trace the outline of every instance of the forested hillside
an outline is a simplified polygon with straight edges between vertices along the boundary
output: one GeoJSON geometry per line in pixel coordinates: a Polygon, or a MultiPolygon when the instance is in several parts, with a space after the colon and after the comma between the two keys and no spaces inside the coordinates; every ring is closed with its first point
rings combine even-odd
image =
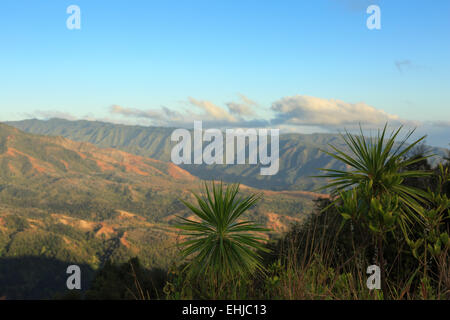
{"type": "MultiPolygon", "coordinates": [[[[182,165],[181,167],[197,177],[204,179],[220,179],[230,182],[239,182],[257,188],[263,185],[265,189],[280,190],[295,190],[312,191],[324,184],[323,180],[311,177],[318,173],[317,168],[344,170],[346,166],[320,151],[321,150],[331,151],[330,144],[344,151],[349,151],[341,137],[336,134],[286,134],[280,136],[280,165],[279,172],[272,176],[260,176],[260,165],[182,165]]],[[[170,152],[175,143],[170,141],[170,136],[174,128],[131,126],[93,121],[72,121],[60,119],[44,120],[28,120],[13,122],[9,122],[9,124],[29,133],[62,136],[77,141],[89,142],[101,147],[113,147],[134,154],[170,162],[170,152]]],[[[447,150],[440,148],[430,148],[439,156],[429,160],[433,165],[441,161],[447,150]]]]}

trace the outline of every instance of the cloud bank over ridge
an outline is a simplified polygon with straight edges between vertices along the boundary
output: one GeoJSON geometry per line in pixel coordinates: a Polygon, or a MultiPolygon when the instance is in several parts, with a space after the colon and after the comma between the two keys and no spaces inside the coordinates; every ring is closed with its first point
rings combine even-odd
{"type": "Polygon", "coordinates": [[[190,126],[194,120],[201,120],[207,124],[219,124],[230,127],[270,126],[312,126],[327,129],[331,129],[347,127],[351,128],[361,125],[369,128],[382,126],[387,122],[394,125],[418,126],[419,122],[400,118],[398,115],[391,114],[362,102],[351,103],[335,99],[327,99],[303,95],[299,95],[284,97],[272,103],[270,110],[271,116],[264,118],[258,118],[256,109],[260,106],[242,94],[239,102],[227,102],[224,108],[210,101],[189,97],[188,101],[191,108],[183,111],[173,110],[163,107],[159,109],[141,110],[114,105],[109,109],[112,114],[130,118],[144,118],[151,121],[156,125],[171,126],[190,126]]]}
{"type": "MultiPolygon", "coordinates": [[[[278,128],[283,132],[297,132],[301,133],[324,132],[334,132],[346,129],[350,131],[357,129],[361,126],[365,129],[374,129],[382,127],[386,123],[393,127],[404,126],[409,129],[416,128],[418,133],[429,134],[431,138],[435,132],[437,143],[441,146],[446,146],[445,137],[450,135],[450,122],[441,120],[435,121],[419,121],[401,118],[397,115],[388,113],[363,102],[352,103],[336,99],[329,99],[304,95],[285,96],[275,101],[268,107],[263,107],[244,95],[239,94],[239,100],[227,102],[222,106],[211,101],[188,97],[184,108],[173,108],[163,107],[144,110],[125,106],[113,105],[109,107],[110,117],[99,119],[92,116],[82,118],[88,120],[98,120],[116,123],[148,125],[181,128],[192,128],[194,120],[202,120],[204,128],[278,128]]],[[[35,116],[43,118],[58,117],[73,120],[77,118],[67,113],[46,111],[36,111],[35,116]]]]}

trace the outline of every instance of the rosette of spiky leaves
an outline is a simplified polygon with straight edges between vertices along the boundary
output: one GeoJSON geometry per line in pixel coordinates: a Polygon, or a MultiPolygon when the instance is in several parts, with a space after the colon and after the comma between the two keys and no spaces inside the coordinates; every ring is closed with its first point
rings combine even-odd
{"type": "Polygon", "coordinates": [[[409,131],[405,138],[396,143],[402,127],[392,132],[390,136],[387,136],[387,123],[375,138],[366,138],[360,127],[360,135],[354,135],[347,132],[342,137],[351,152],[347,153],[330,145],[335,153],[324,151],[323,152],[347,165],[350,170],[346,171],[320,168],[327,174],[315,177],[330,178],[331,182],[320,189],[333,188],[337,195],[350,188],[357,188],[360,194],[364,194],[370,202],[374,198],[381,201],[384,196],[397,197],[403,214],[400,218],[403,222],[419,222],[423,213],[422,200],[427,199],[428,195],[423,191],[417,188],[407,186],[403,184],[404,178],[419,177],[430,175],[430,172],[405,170],[408,166],[426,159],[432,155],[425,155],[421,157],[408,158],[407,153],[423,140],[425,136],[410,144],[406,143],[415,130],[409,131]]]}
{"type": "Polygon", "coordinates": [[[262,244],[263,238],[259,237],[257,233],[270,231],[252,221],[242,220],[242,215],[260,199],[259,195],[252,194],[248,196],[238,196],[239,190],[239,184],[232,184],[224,187],[222,183],[218,184],[212,182],[210,187],[205,183],[205,194],[201,196],[194,193],[198,206],[182,201],[195,215],[199,221],[190,220],[179,216],[182,221],[177,226],[187,238],[180,245],[182,249],[181,253],[183,258],[191,258],[186,267],[192,273],[201,274],[219,279],[233,278],[240,275],[245,275],[257,271],[263,271],[262,258],[258,251],[267,251],[262,244]]]}

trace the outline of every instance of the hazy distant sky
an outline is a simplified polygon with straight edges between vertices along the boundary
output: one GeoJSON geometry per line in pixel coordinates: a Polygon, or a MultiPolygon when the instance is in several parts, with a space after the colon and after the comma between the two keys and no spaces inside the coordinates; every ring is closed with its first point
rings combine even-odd
{"type": "Polygon", "coordinates": [[[387,0],[383,1],[343,0],[286,1],[282,0],[177,0],[142,1],[58,0],[1,0],[0,8],[0,120],[53,117],[101,119],[118,122],[163,125],[185,125],[187,121],[202,119],[218,126],[281,126],[287,129],[307,132],[336,130],[359,123],[376,126],[387,121],[419,127],[419,132],[429,133],[428,143],[447,146],[450,141],[450,1],[387,0]],[[381,30],[369,30],[366,26],[366,9],[372,3],[381,7],[381,30]],[[67,30],[67,7],[74,4],[81,8],[81,30],[67,30]]]}

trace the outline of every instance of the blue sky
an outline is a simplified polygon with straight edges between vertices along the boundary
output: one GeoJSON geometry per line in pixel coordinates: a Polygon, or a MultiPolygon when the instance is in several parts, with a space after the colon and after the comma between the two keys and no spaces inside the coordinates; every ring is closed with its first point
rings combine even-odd
{"type": "Polygon", "coordinates": [[[100,119],[117,122],[176,126],[195,119],[210,121],[212,125],[277,125],[302,132],[333,131],[359,123],[376,126],[386,121],[419,127],[418,132],[429,134],[428,143],[447,147],[450,140],[450,1],[363,0],[265,1],[244,0],[86,1],[2,0],[0,4],[0,120],[53,117],[100,119]],[[366,8],[371,4],[378,4],[381,10],[381,30],[369,30],[366,26],[366,8]],[[66,8],[73,3],[81,8],[81,30],[69,30],[66,26],[66,8]]]}

